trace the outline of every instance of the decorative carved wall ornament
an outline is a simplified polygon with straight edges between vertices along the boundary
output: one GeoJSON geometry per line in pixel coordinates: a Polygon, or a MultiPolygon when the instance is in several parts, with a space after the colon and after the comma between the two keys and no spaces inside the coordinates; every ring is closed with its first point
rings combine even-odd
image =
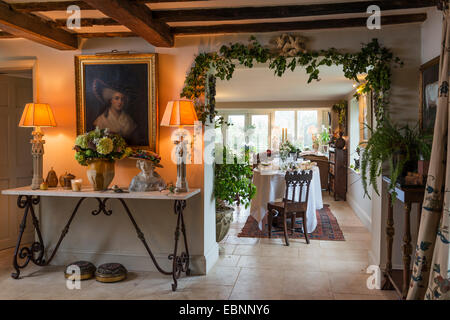
{"type": "Polygon", "coordinates": [[[286,56],[290,57],[298,55],[300,53],[306,53],[306,43],[307,39],[305,37],[288,34],[283,34],[273,40],[273,42],[276,46],[276,50],[280,52],[280,55],[286,56]]]}

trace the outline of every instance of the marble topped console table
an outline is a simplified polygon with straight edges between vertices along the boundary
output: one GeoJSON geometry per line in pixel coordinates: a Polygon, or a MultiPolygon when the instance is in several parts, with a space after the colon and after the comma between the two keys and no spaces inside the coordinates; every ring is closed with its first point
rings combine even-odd
{"type": "Polygon", "coordinates": [[[2,195],[17,196],[17,204],[20,209],[24,209],[24,214],[20,225],[19,234],[14,254],[13,262],[13,266],[15,270],[12,274],[13,279],[18,279],[20,274],[20,269],[24,268],[28,265],[30,261],[39,266],[46,266],[52,261],[62,241],[68,232],[70,225],[83,201],[89,198],[93,198],[97,200],[98,207],[94,208],[90,214],[96,216],[102,213],[109,217],[113,212],[106,208],[106,203],[111,200],[116,200],[121,203],[136,231],[138,237],[142,242],[152,261],[159,272],[165,275],[171,275],[173,279],[172,290],[175,291],[177,287],[177,280],[183,271],[186,275],[190,275],[189,262],[190,257],[187,242],[186,230],[184,221],[183,212],[186,206],[186,200],[200,193],[200,189],[193,189],[189,192],[183,193],[171,194],[167,191],[118,193],[111,191],[94,191],[91,189],[85,189],[80,192],[75,192],[58,188],[46,190],[33,190],[29,187],[24,187],[20,188],[3,190],[2,195]],[[175,229],[175,242],[173,252],[167,258],[172,261],[172,270],[165,270],[160,267],[147,242],[143,233],[137,224],[129,208],[126,203],[126,200],[163,200],[174,201],[174,212],[177,216],[177,221],[175,229]],[[56,197],[77,198],[79,199],[71,214],[69,219],[65,226],[53,251],[47,260],[44,258],[45,250],[43,239],[38,220],[34,210],[34,206],[39,204],[41,197],[56,197]],[[36,233],[37,239],[30,247],[24,247],[20,248],[23,234],[26,226],[27,217],[30,213],[36,233]],[[183,235],[184,246],[184,250],[178,255],[178,245],[180,234],[180,228],[183,235]]]}

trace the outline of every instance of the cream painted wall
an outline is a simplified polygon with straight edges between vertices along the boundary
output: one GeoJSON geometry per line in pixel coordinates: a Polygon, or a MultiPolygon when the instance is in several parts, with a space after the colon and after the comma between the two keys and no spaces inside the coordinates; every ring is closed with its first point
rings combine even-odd
{"type": "Polygon", "coordinates": [[[442,38],[442,29],[443,23],[442,16],[442,12],[436,8],[432,8],[427,11],[428,18],[423,24],[421,30],[422,45],[421,56],[421,60],[422,64],[427,62],[440,55],[441,44],[442,38]]]}
{"type": "MultiPolygon", "coordinates": [[[[198,52],[200,44],[194,41],[189,45],[183,45],[179,48],[158,50],[140,38],[127,39],[97,39],[84,42],[80,51],[58,51],[26,40],[14,39],[0,42],[0,59],[35,56],[39,64],[37,75],[40,101],[50,103],[54,112],[58,127],[44,129],[46,142],[44,160],[44,173],[53,167],[59,175],[67,171],[87,181],[85,169],[74,160],[73,142],[76,136],[76,120],[74,64],[74,55],[110,51],[114,49],[121,51],[159,52],[159,117],[161,118],[168,100],[179,98],[185,75],[193,60],[194,54],[198,52]]],[[[123,254],[138,257],[129,261],[133,269],[153,270],[151,264],[142,258],[143,248],[133,229],[121,222],[122,209],[112,204],[117,213],[100,226],[105,232],[98,232],[99,220],[89,215],[80,218],[79,224],[72,227],[73,231],[63,243],[55,263],[62,264],[69,262],[71,257],[88,258],[93,252],[106,253],[105,259],[111,261],[111,254],[117,262],[123,254]]],[[[204,202],[201,196],[189,201],[186,211],[186,222],[188,230],[190,249],[195,261],[194,272],[204,273],[213,265],[218,254],[218,249],[215,239],[215,231],[214,206],[209,206],[207,211],[203,210],[204,202]],[[210,258],[208,263],[205,256],[210,258]]],[[[153,211],[148,213],[149,204],[145,202],[136,202],[132,204],[136,211],[136,219],[142,226],[143,232],[147,235],[151,235],[150,242],[155,244],[156,255],[162,257],[162,261],[166,260],[170,246],[173,242],[174,217],[171,203],[160,201],[151,204],[153,211]]],[[[45,199],[42,204],[42,221],[46,243],[53,243],[63,225],[63,216],[69,214],[74,204],[69,200],[45,199]]],[[[161,127],[159,145],[159,150],[164,168],[157,170],[166,181],[176,181],[176,166],[171,162],[170,156],[173,144],[170,139],[173,129],[161,127]]],[[[116,176],[113,183],[126,187],[137,172],[134,161],[126,159],[116,163],[116,176]]],[[[188,181],[191,188],[204,188],[204,166],[191,164],[187,166],[188,181]]],[[[89,209],[85,207],[84,213],[90,213],[89,209]]],[[[101,254],[96,259],[103,262],[101,254]]],[[[211,182],[208,187],[212,188],[211,182]]]]}
{"type": "MultiPolygon", "coordinates": [[[[51,104],[58,124],[57,128],[45,129],[47,143],[44,164],[45,173],[52,165],[59,175],[67,170],[80,177],[85,177],[85,169],[79,166],[73,158],[72,146],[75,136],[75,108],[74,55],[109,51],[115,49],[142,52],[159,52],[159,109],[161,117],[168,100],[177,98],[182,88],[185,76],[191,65],[194,57],[199,52],[217,50],[223,44],[239,41],[246,41],[250,35],[223,35],[204,37],[179,37],[174,48],[154,48],[141,39],[135,38],[107,39],[91,39],[84,42],[81,50],[65,52],[52,49],[25,40],[15,39],[0,40],[0,59],[5,57],[30,56],[37,57],[39,68],[38,76],[40,100],[51,104]]],[[[405,68],[393,70],[393,83],[391,101],[391,111],[395,119],[413,121],[417,119],[418,92],[417,73],[420,62],[420,24],[405,25],[384,27],[380,30],[355,29],[327,30],[302,32],[309,40],[308,48],[317,50],[333,47],[341,50],[354,52],[360,49],[362,43],[366,43],[375,37],[379,38],[381,43],[395,52],[405,63],[405,68]]],[[[150,264],[142,261],[142,249],[132,229],[126,226],[119,212],[110,217],[91,217],[87,208],[84,216],[77,220],[78,227],[63,244],[62,248],[67,254],[60,259],[67,259],[92,255],[92,251],[98,250],[102,253],[111,255],[118,259],[123,256],[137,256],[135,263],[136,268],[148,269],[150,264]],[[118,242],[119,232],[127,238],[122,242],[118,242]],[[98,232],[100,224],[105,233],[98,232]]],[[[212,264],[205,262],[209,256],[213,264],[217,246],[214,240],[214,213],[209,191],[203,195],[203,200],[198,199],[189,204],[186,213],[192,253],[201,265],[194,271],[203,272],[212,264]]],[[[151,234],[150,242],[155,245],[155,250],[159,256],[164,257],[173,238],[169,225],[174,218],[168,211],[168,203],[159,203],[152,212],[145,212],[149,205],[137,202],[132,205],[137,210],[136,219],[145,225],[144,233],[151,234]]],[[[53,239],[59,231],[60,221],[62,213],[55,208],[64,208],[67,213],[74,204],[67,200],[47,200],[43,202],[43,207],[53,209],[42,216],[47,236],[46,241],[53,239]]],[[[171,128],[160,128],[160,150],[165,168],[159,171],[166,181],[175,181],[175,166],[168,160],[172,145],[170,141],[171,128]]],[[[190,187],[207,187],[207,182],[211,182],[212,173],[211,168],[200,165],[189,165],[187,170],[190,187]]],[[[133,161],[123,160],[117,166],[115,184],[126,185],[137,172],[133,161]]],[[[257,39],[266,45],[277,33],[258,34],[257,39]]],[[[381,246],[379,238],[375,240],[374,246],[381,246]]],[[[373,215],[385,215],[378,211],[373,211],[373,215]]]]}
{"type": "Polygon", "coordinates": [[[331,108],[333,104],[338,101],[256,101],[254,102],[245,101],[241,102],[216,102],[216,108],[224,110],[229,109],[271,109],[275,108],[279,109],[302,108],[331,108]]]}
{"type": "MultiPolygon", "coordinates": [[[[347,178],[348,183],[347,192],[347,201],[349,205],[357,215],[365,227],[369,230],[371,229],[372,217],[372,201],[366,196],[364,196],[364,190],[362,185],[361,174],[357,173],[352,169],[349,168],[347,172],[348,177],[347,178]]],[[[352,164],[356,154],[352,154],[351,146],[356,146],[360,143],[359,134],[360,129],[359,124],[359,103],[356,102],[357,107],[356,111],[350,109],[348,113],[349,117],[348,121],[349,125],[349,145],[347,146],[349,149],[349,156],[348,163],[352,164]],[[352,123],[356,124],[353,127],[352,123]]],[[[347,98],[349,109],[351,105],[354,98],[352,93],[347,98]]],[[[371,189],[369,193],[370,197],[372,194],[371,189]]]]}

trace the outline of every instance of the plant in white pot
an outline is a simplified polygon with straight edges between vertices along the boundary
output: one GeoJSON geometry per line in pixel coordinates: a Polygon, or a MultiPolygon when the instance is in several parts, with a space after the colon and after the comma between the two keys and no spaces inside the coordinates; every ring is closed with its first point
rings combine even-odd
{"type": "Polygon", "coordinates": [[[233,217],[234,208],[232,207],[234,204],[243,205],[248,208],[251,200],[256,193],[256,188],[252,183],[252,169],[249,160],[248,152],[245,152],[245,155],[240,157],[229,151],[224,146],[222,161],[216,161],[215,168],[214,194],[216,202],[216,241],[219,242],[225,237],[229,230],[233,217]]]}

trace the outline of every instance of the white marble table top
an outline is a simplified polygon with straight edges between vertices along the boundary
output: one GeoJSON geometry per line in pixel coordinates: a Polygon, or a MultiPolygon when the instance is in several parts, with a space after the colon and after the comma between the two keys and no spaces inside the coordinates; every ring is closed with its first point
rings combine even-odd
{"type": "Polygon", "coordinates": [[[171,193],[167,190],[160,191],[142,192],[116,193],[111,190],[105,191],[95,191],[91,188],[85,187],[79,192],[64,189],[60,187],[54,188],[50,188],[47,190],[32,190],[30,186],[4,190],[0,193],[4,195],[27,195],[32,196],[55,197],[75,197],[80,198],[84,197],[89,198],[113,198],[132,199],[155,200],[186,200],[201,192],[201,189],[192,189],[188,192],[182,193],[171,193]]]}

